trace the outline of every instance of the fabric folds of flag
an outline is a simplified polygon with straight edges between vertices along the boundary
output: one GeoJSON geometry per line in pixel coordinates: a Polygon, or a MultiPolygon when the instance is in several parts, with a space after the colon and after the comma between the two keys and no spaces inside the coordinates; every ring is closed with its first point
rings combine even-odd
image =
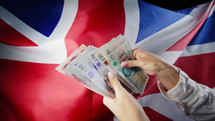
{"type": "MultiPolygon", "coordinates": [[[[127,37],[132,48],[140,48],[158,55],[162,57],[170,63],[179,67],[197,82],[211,87],[215,86],[215,79],[213,75],[215,71],[215,33],[214,35],[215,27],[214,1],[183,10],[173,11],[155,6],[139,0],[134,1],[126,0],[62,0],[53,1],[51,0],[39,1],[33,1],[23,0],[21,1],[12,0],[0,1],[0,102],[0,121],[66,121],[70,120],[79,121],[86,121],[91,120],[95,121],[106,120],[117,120],[109,110],[103,105],[101,96],[87,89],[75,81],[57,72],[55,68],[81,44],[92,45],[99,47],[118,35],[122,34],[127,37]]],[[[151,77],[143,95],[138,95],[137,98],[151,120],[158,121],[156,120],[164,121],[171,120],[178,121],[185,120],[192,121],[192,119],[184,115],[173,102],[169,101],[163,97],[159,92],[156,78],[151,77]]]]}

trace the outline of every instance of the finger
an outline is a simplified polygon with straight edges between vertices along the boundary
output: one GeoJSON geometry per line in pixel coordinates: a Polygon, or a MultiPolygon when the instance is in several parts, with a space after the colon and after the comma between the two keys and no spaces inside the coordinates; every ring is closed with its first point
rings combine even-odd
{"type": "Polygon", "coordinates": [[[122,67],[130,68],[131,67],[142,67],[143,63],[140,59],[138,60],[131,60],[123,61],[121,64],[122,67]]]}
{"type": "Polygon", "coordinates": [[[132,51],[132,52],[135,58],[138,59],[142,57],[146,57],[150,55],[151,55],[151,54],[145,51],[138,48],[137,48],[132,51]]]}
{"type": "Polygon", "coordinates": [[[119,81],[115,75],[114,76],[113,72],[108,72],[108,77],[111,85],[115,91],[115,93],[116,93],[121,90],[122,87],[119,81]]]}
{"type": "Polygon", "coordinates": [[[135,58],[139,58],[138,57],[142,52],[144,52],[144,51],[138,48],[135,48],[132,52],[135,58]]]}
{"type": "Polygon", "coordinates": [[[108,108],[110,106],[113,100],[113,98],[108,97],[104,96],[103,99],[103,104],[107,106],[108,108]]]}

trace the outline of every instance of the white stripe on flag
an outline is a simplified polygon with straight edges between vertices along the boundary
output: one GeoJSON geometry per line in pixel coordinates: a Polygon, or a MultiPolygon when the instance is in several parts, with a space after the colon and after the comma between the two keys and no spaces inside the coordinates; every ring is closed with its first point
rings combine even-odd
{"type": "Polygon", "coordinates": [[[200,5],[196,8],[192,10],[192,12],[183,18],[169,26],[158,32],[145,39],[138,43],[137,43],[136,47],[140,48],[145,50],[156,54],[161,56],[162,57],[170,63],[174,63],[180,55],[181,53],[181,51],[166,51],[168,48],[175,44],[175,43],[186,35],[196,27],[201,21],[209,11],[211,7],[212,3],[213,2],[209,3],[205,3],[207,4],[200,5]]]}
{"type": "Polygon", "coordinates": [[[5,59],[23,61],[30,62],[43,63],[47,63],[58,64],[65,60],[67,56],[67,52],[65,44],[65,37],[70,28],[71,27],[77,13],[78,7],[78,0],[65,0],[64,3],[63,12],[61,16],[60,20],[52,34],[51,33],[50,37],[46,37],[30,27],[17,18],[13,15],[8,12],[4,8],[0,7],[0,11],[5,13],[3,14],[0,14],[1,18],[4,14],[6,15],[3,20],[13,27],[18,31],[30,39],[37,44],[39,45],[37,46],[29,47],[9,46],[11,45],[0,44],[0,58],[5,59]],[[10,20],[12,22],[17,22],[14,26],[10,24],[10,20]]]}
{"type": "Polygon", "coordinates": [[[187,56],[200,55],[200,54],[213,53],[215,52],[215,42],[211,42],[211,43],[202,44],[189,46],[185,49],[181,55],[181,57],[187,56]]]}
{"type": "Polygon", "coordinates": [[[142,107],[148,107],[152,109],[169,118],[175,121],[192,121],[194,120],[189,117],[183,114],[183,112],[178,109],[176,105],[173,101],[170,101],[163,97],[161,93],[157,93],[155,94],[151,94],[143,97],[139,99],[138,100],[142,107]]]}
{"type": "Polygon", "coordinates": [[[26,24],[18,18],[12,14],[0,5],[0,18],[16,30],[21,33],[32,41],[38,45],[42,44],[43,43],[47,41],[44,41],[48,39],[49,38],[45,36],[32,28],[26,24]]]}
{"type": "Polygon", "coordinates": [[[139,9],[138,1],[136,0],[130,1],[132,0],[124,0],[125,17],[126,20],[125,25],[125,30],[124,34],[127,39],[128,39],[131,46],[131,48],[135,48],[135,45],[139,29],[140,12],[139,9]]]}

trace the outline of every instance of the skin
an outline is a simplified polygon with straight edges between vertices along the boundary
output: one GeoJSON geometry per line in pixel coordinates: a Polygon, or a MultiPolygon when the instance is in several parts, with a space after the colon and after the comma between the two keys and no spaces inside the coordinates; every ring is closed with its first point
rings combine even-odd
{"type": "Polygon", "coordinates": [[[114,98],[108,97],[104,97],[103,100],[104,105],[106,105],[115,115],[120,121],[149,121],[149,119],[142,108],[142,107],[132,95],[123,88],[119,81],[116,77],[112,72],[109,72],[108,74],[110,83],[115,91],[115,96],[114,98]]]}
{"type": "Polygon", "coordinates": [[[178,82],[180,77],[180,73],[179,73],[178,69],[177,69],[173,66],[169,64],[163,60],[158,56],[148,52],[144,51],[140,49],[136,49],[132,51],[135,58],[135,60],[125,61],[120,64],[124,67],[130,68],[131,67],[139,67],[143,69],[143,71],[150,75],[156,76],[163,86],[168,90],[172,89],[178,82]]]}
{"type": "MultiPolygon", "coordinates": [[[[159,57],[151,53],[149,53],[139,49],[133,49],[133,54],[135,58],[135,60],[131,60],[122,62],[121,66],[126,68],[135,67],[139,67],[143,69],[143,71],[150,75],[156,76],[162,85],[166,90],[167,91],[173,88],[178,83],[180,76],[180,74],[178,70],[173,66],[169,64],[164,61],[159,57]]],[[[114,98],[108,97],[104,97],[103,100],[104,105],[106,105],[115,115],[120,121],[149,121],[149,119],[140,105],[136,99],[122,87],[115,75],[111,72],[108,73],[110,83],[115,91],[115,96],[114,98]]]]}

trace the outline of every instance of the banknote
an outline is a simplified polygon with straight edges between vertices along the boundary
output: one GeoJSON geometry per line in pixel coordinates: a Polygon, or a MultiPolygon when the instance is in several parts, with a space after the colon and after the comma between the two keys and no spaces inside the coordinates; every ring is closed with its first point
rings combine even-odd
{"type": "Polygon", "coordinates": [[[110,95],[106,93],[101,90],[98,86],[94,85],[94,83],[91,83],[93,82],[86,77],[82,75],[81,74],[81,73],[76,70],[75,70],[72,68],[71,69],[69,65],[66,69],[67,75],[74,79],[84,86],[93,91],[101,95],[108,96],[110,95]],[[74,70],[74,71],[72,71],[70,70],[74,70]]]}
{"type": "Polygon", "coordinates": [[[108,79],[108,72],[111,71],[116,75],[123,87],[133,94],[133,92],[143,94],[144,89],[146,84],[148,80],[148,76],[141,69],[136,67],[132,68],[124,68],[119,64],[125,60],[133,60],[134,58],[133,54],[127,39],[124,36],[120,35],[108,42],[99,48],[92,46],[88,46],[82,45],[62,63],[55,69],[62,73],[77,81],[89,89],[101,95],[105,96],[114,97],[115,95],[114,91],[108,79]]]}
{"type": "Polygon", "coordinates": [[[66,65],[67,65],[72,61],[86,48],[88,47],[83,44],[75,50],[68,58],[65,58],[67,59],[63,61],[60,65],[56,67],[56,70],[64,74],[66,74],[65,67],[66,69],[66,65]]]}
{"type": "Polygon", "coordinates": [[[90,46],[88,47],[84,47],[86,46],[82,45],[66,60],[60,65],[56,68],[59,72],[63,73],[70,77],[74,79],[89,89],[95,92],[104,96],[108,96],[112,97],[114,96],[114,92],[113,91],[107,84],[104,80],[104,79],[100,74],[99,75],[97,70],[86,55],[86,53],[90,52],[90,51],[94,48],[90,46]]]}
{"type": "Polygon", "coordinates": [[[69,71],[72,70],[72,72],[76,71],[80,72],[81,76],[82,76],[86,78],[91,81],[94,85],[100,88],[100,90],[107,95],[112,96],[114,96],[113,91],[110,87],[106,82],[105,80],[98,71],[98,69],[96,67],[86,55],[95,48],[92,46],[88,46],[83,52],[76,57],[73,61],[68,64],[66,68],[71,68],[67,70],[69,71]]]}
{"type": "Polygon", "coordinates": [[[122,36],[118,36],[118,37],[111,40],[108,44],[109,44],[108,46],[106,45],[99,48],[103,53],[106,58],[107,58],[108,62],[112,64],[112,66],[118,73],[123,79],[127,81],[126,86],[128,82],[130,86],[133,90],[134,90],[134,92],[142,94],[144,90],[146,84],[148,80],[148,76],[139,68],[135,67],[131,68],[125,68],[121,67],[120,63],[125,60],[132,60],[134,59],[131,48],[130,47],[126,38],[122,36]]]}
{"type": "MultiPolygon", "coordinates": [[[[91,60],[91,62],[95,65],[99,72],[103,77],[108,85],[112,88],[112,87],[108,80],[108,73],[109,71],[113,72],[120,81],[120,82],[124,82],[124,79],[117,73],[119,72],[116,72],[106,59],[102,54],[103,53],[98,50],[100,49],[95,48],[95,49],[88,53],[87,55],[91,60]]],[[[122,85],[128,92],[133,93],[133,91],[132,86],[131,88],[129,84],[124,85],[126,84],[122,83],[121,83],[122,85]]]]}
{"type": "Polygon", "coordinates": [[[72,61],[86,48],[87,48],[86,46],[82,44],[78,49],[74,52],[62,63],[56,68],[56,70],[64,74],[69,76],[70,77],[74,79],[86,87],[90,89],[98,92],[99,89],[94,85],[93,84],[90,80],[80,74],[80,72],[75,70],[72,67],[70,70],[69,66],[66,66],[72,61]]]}

